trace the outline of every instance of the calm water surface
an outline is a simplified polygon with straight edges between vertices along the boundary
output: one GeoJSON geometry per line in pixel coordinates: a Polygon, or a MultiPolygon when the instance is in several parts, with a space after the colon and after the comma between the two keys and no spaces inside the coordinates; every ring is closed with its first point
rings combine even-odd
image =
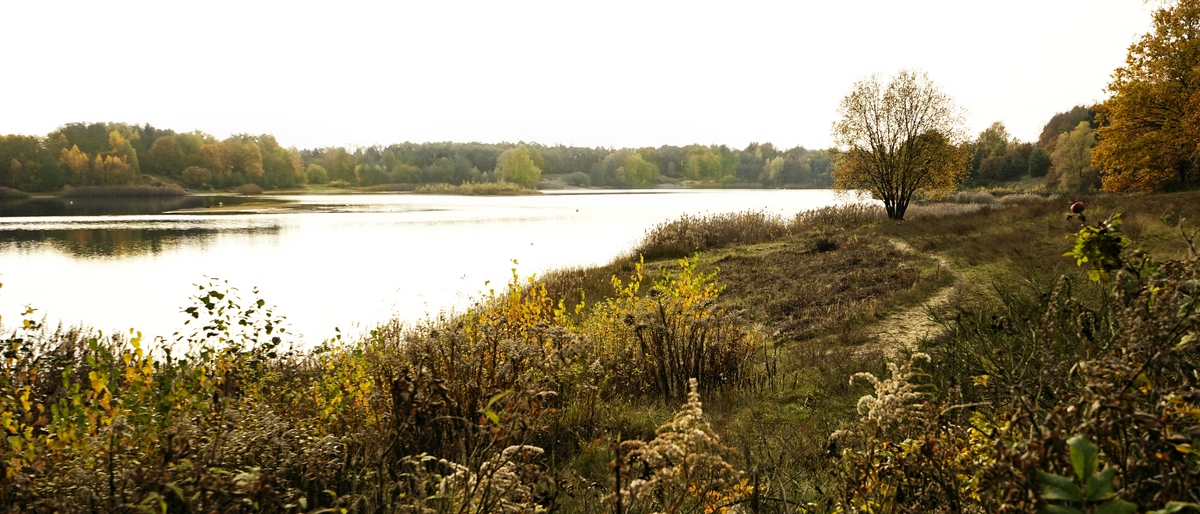
{"type": "MultiPolygon", "coordinates": [[[[155,206],[143,201],[134,207],[41,205],[34,209],[0,205],[0,314],[10,327],[26,304],[32,306],[51,323],[83,324],[107,331],[137,329],[148,335],[168,336],[183,326],[183,309],[206,277],[217,277],[246,292],[255,287],[309,344],[334,335],[334,327],[353,333],[395,316],[411,322],[442,310],[462,307],[490,287],[501,287],[510,277],[514,259],[522,276],[567,266],[602,264],[636,244],[649,227],[685,214],[723,213],[753,209],[788,215],[811,208],[858,201],[826,190],[658,190],[605,193],[558,192],[540,196],[508,197],[421,196],[405,194],[266,197],[226,212],[191,208],[213,206],[212,198],[195,203],[155,206]],[[271,209],[269,201],[289,201],[271,209]]],[[[217,199],[228,210],[239,200],[217,199]]]]}

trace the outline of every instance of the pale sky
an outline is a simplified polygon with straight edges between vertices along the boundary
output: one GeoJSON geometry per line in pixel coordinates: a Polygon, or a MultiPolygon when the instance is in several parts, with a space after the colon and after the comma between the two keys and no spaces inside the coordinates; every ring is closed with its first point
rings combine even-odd
{"type": "Polygon", "coordinates": [[[874,72],[890,74],[907,67],[924,70],[967,111],[967,131],[977,133],[994,121],[1003,121],[1015,137],[1031,142],[1054,113],[1101,100],[1112,70],[1123,63],[1128,46],[1149,29],[1152,6],[1137,0],[902,1],[576,2],[452,2],[448,1],[226,2],[69,2],[0,0],[0,133],[44,134],[67,122],[118,121],[186,131],[198,129],[222,138],[234,133],[272,133],[286,146],[372,145],[408,141],[531,141],[583,146],[644,146],[770,142],[780,146],[827,147],[838,103],[855,81],[874,72]]]}

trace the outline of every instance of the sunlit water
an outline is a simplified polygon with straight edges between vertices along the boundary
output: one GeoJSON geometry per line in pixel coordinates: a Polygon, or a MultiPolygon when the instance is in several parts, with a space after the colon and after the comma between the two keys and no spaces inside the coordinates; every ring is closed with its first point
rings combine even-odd
{"type": "Polygon", "coordinates": [[[82,324],[110,332],[135,328],[148,335],[168,336],[181,328],[186,316],[181,312],[206,276],[219,278],[246,292],[254,288],[310,343],[332,336],[336,327],[352,334],[394,316],[410,322],[443,310],[461,308],[491,287],[500,288],[510,277],[514,259],[522,277],[560,267],[601,264],[632,248],[651,226],[686,214],[710,214],[754,209],[785,215],[822,206],[859,201],[824,190],[688,190],[594,194],[567,192],[537,196],[507,197],[422,196],[402,194],[275,197],[299,202],[282,211],[238,213],[186,212],[93,216],[64,211],[35,211],[38,216],[17,216],[10,210],[0,220],[0,311],[4,324],[11,327],[28,304],[51,323],[82,324]]]}

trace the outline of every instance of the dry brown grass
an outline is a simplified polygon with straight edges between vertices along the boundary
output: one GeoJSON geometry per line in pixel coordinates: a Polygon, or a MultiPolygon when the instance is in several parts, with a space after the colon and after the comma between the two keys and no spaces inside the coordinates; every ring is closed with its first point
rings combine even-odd
{"type": "Polygon", "coordinates": [[[774,240],[787,234],[787,224],[782,217],[759,211],[744,211],[746,212],[697,216],[685,215],[678,219],[662,223],[648,230],[644,239],[632,252],[636,255],[642,255],[648,260],[684,257],[696,252],[738,244],[752,244],[774,240]]]}
{"type": "Polygon", "coordinates": [[[943,200],[948,203],[971,204],[989,204],[994,203],[998,200],[990,193],[985,191],[960,191],[943,200]]]}
{"type": "Polygon", "coordinates": [[[886,219],[886,212],[882,206],[870,203],[856,203],[840,206],[831,206],[800,212],[792,219],[790,228],[797,232],[812,229],[822,230],[856,228],[874,222],[886,219]]]}

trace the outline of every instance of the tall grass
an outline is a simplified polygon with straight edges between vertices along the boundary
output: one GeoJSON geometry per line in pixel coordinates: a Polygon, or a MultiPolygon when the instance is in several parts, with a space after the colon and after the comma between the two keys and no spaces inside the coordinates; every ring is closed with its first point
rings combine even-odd
{"type": "Polygon", "coordinates": [[[774,240],[787,234],[788,226],[783,217],[759,211],[744,211],[746,212],[695,216],[685,215],[675,220],[661,223],[648,230],[643,240],[633,251],[635,255],[640,255],[649,260],[684,257],[699,251],[739,244],[752,244],[774,240]]]}
{"type": "Polygon", "coordinates": [[[995,203],[997,199],[990,193],[986,191],[960,191],[942,200],[945,202],[964,204],[988,204],[995,203]]]}
{"type": "Polygon", "coordinates": [[[829,206],[800,212],[791,221],[792,230],[811,229],[838,229],[857,228],[878,221],[886,219],[886,212],[882,206],[871,203],[854,203],[845,205],[829,206]]]}

